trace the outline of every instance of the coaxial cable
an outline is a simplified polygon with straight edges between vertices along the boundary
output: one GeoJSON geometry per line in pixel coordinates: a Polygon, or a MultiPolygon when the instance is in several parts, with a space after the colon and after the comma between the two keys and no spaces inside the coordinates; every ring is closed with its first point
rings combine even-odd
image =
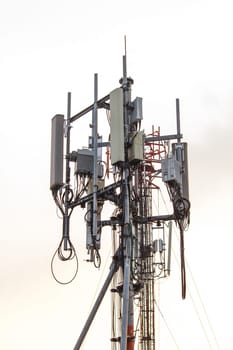
{"type": "Polygon", "coordinates": [[[65,239],[63,236],[62,238],[59,245],[54,254],[51,261],[51,272],[54,279],[60,284],[65,285],[71,283],[75,278],[78,272],[78,258],[74,247],[70,240],[70,238],[66,238],[66,248],[64,248],[65,240],[65,239]],[[71,279],[70,279],[67,281],[62,281],[57,278],[54,271],[54,263],[56,255],[61,261],[66,262],[75,259],[76,263],[76,266],[74,274],[71,279]],[[68,255],[65,254],[65,252],[68,252],[68,255]]]}

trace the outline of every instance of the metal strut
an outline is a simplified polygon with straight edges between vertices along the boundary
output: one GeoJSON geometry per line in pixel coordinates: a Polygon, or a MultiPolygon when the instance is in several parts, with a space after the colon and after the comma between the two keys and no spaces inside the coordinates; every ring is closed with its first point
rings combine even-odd
{"type": "Polygon", "coordinates": [[[119,266],[119,252],[118,249],[113,258],[113,260],[110,266],[110,270],[108,275],[100,292],[93,307],[81,333],[73,350],[79,350],[85,338],[94,318],[103,299],[106,292],[115,273],[118,270],[119,266]]]}

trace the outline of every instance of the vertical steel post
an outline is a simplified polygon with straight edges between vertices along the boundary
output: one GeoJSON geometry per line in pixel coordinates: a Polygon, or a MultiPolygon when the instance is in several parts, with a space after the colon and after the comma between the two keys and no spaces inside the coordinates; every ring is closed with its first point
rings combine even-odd
{"type": "Polygon", "coordinates": [[[130,260],[129,256],[128,256],[124,258],[124,271],[123,290],[123,303],[122,322],[121,342],[120,350],[126,350],[127,343],[128,323],[129,302],[129,296],[130,276],[130,260]]]}
{"type": "Polygon", "coordinates": [[[92,117],[92,135],[93,157],[93,236],[95,240],[97,233],[97,192],[98,188],[97,177],[97,153],[98,131],[98,107],[97,103],[98,99],[98,75],[96,72],[94,75],[94,107],[92,117]]]}
{"type": "Polygon", "coordinates": [[[129,319],[130,321],[130,335],[132,334],[133,316],[133,303],[129,301],[134,296],[130,293],[131,269],[131,241],[130,204],[129,206],[130,200],[129,175],[128,162],[128,146],[129,130],[128,105],[130,101],[130,80],[128,83],[127,75],[126,52],[126,47],[125,49],[125,54],[123,57],[123,78],[122,82],[124,107],[124,135],[125,143],[124,141],[125,151],[125,161],[123,165],[122,173],[123,177],[123,189],[124,195],[123,206],[124,214],[123,239],[124,255],[123,257],[124,261],[124,265],[123,296],[123,306],[121,339],[120,350],[126,350],[128,347],[129,325],[129,319]]]}
{"type": "Polygon", "coordinates": [[[66,129],[65,133],[66,139],[66,163],[65,184],[65,213],[63,217],[63,230],[64,246],[64,250],[68,250],[70,248],[68,243],[69,235],[69,211],[68,207],[69,203],[69,198],[70,178],[70,167],[69,163],[70,143],[70,131],[71,125],[70,127],[71,107],[71,94],[72,93],[68,92],[67,101],[67,114],[66,129]]]}
{"type": "Polygon", "coordinates": [[[179,100],[177,97],[176,102],[176,113],[177,131],[177,144],[175,146],[175,150],[176,158],[182,165],[182,149],[180,133],[180,107],[179,100]]]}
{"type": "Polygon", "coordinates": [[[168,276],[170,276],[171,268],[171,256],[172,240],[172,223],[170,220],[168,224],[169,229],[168,236],[168,248],[167,265],[167,272],[168,276]]]}
{"type": "Polygon", "coordinates": [[[180,134],[181,136],[180,123],[180,107],[179,100],[177,97],[176,102],[176,115],[177,131],[177,136],[178,134],[177,139],[178,143],[180,143],[181,139],[180,134]]]}

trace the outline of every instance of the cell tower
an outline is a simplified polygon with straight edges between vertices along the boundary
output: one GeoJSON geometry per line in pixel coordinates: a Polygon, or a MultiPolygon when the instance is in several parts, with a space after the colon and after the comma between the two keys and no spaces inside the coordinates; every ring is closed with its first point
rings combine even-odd
{"type": "Polygon", "coordinates": [[[59,114],[52,119],[51,160],[51,169],[50,188],[56,204],[61,212],[63,220],[62,238],[56,253],[61,260],[66,261],[77,257],[74,247],[70,239],[70,223],[71,215],[76,207],[85,208],[86,236],[86,245],[88,256],[88,261],[99,267],[101,263],[101,235],[103,227],[108,226],[112,233],[113,254],[109,272],[74,348],[76,350],[80,348],[108,288],[110,288],[112,296],[112,333],[109,337],[112,350],[155,350],[155,304],[154,287],[156,278],[167,277],[170,273],[170,266],[172,226],[174,222],[179,227],[180,235],[182,298],[185,298],[186,291],[184,249],[184,232],[189,223],[190,204],[189,200],[188,177],[187,143],[181,142],[179,99],[176,100],[176,109],[177,129],[174,135],[161,135],[159,129],[146,134],[141,128],[143,117],[141,97],[131,98],[131,88],[134,80],[127,76],[126,51],[123,60],[123,76],[118,87],[102,98],[98,99],[98,75],[94,75],[94,103],[71,117],[71,94],[68,93],[67,117],[59,114]],[[86,148],[70,151],[71,128],[79,119],[92,111],[91,135],[86,148]],[[161,185],[166,186],[173,209],[170,214],[154,212],[153,203],[161,185]],[[98,130],[98,112],[101,108],[106,110],[110,126],[109,139],[104,141],[98,130]],[[102,216],[102,209],[106,201],[113,203],[115,208],[111,216],[103,221],[102,216]],[[74,169],[75,187],[71,186],[71,168],[74,169]],[[105,149],[106,159],[102,159],[103,149],[105,149]],[[135,319],[139,320],[136,325],[135,319]]]}

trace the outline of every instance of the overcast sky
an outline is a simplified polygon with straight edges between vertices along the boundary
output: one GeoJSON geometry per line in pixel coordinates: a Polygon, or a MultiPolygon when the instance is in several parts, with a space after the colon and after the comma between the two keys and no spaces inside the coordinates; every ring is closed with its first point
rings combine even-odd
{"type": "MultiPolygon", "coordinates": [[[[143,97],[144,115],[143,126],[147,132],[151,132],[151,125],[160,126],[162,134],[175,133],[175,98],[179,97],[181,104],[181,125],[184,138],[189,144],[189,161],[191,212],[191,226],[185,237],[187,262],[190,268],[187,272],[188,293],[185,301],[181,300],[179,268],[175,257],[179,257],[178,242],[174,234],[174,252],[171,277],[157,285],[157,297],[163,317],[158,312],[157,333],[157,348],[161,350],[232,349],[233,337],[231,322],[233,285],[232,280],[232,204],[233,98],[232,1],[223,0],[113,1],[53,1],[3,0],[0,5],[0,97],[1,126],[0,131],[1,155],[1,205],[0,254],[1,258],[0,275],[1,283],[0,348],[6,350],[21,349],[68,350],[73,348],[98,290],[107,274],[110,257],[109,231],[103,230],[103,268],[99,271],[83,261],[86,257],[82,211],[78,210],[73,214],[72,237],[80,262],[78,277],[70,286],[59,286],[52,278],[50,271],[51,258],[60,240],[61,226],[49,188],[50,150],[50,132],[51,118],[58,113],[66,114],[66,97],[68,91],[72,91],[72,115],[93,102],[93,74],[99,73],[99,97],[104,96],[119,85],[118,81],[122,74],[122,56],[124,52],[124,35],[127,34],[128,74],[134,78],[133,95],[143,97]],[[164,319],[172,332],[173,338],[167,329],[164,319]],[[209,322],[202,308],[203,301],[209,322]]],[[[96,346],[97,339],[102,349],[109,349],[110,327],[109,292],[98,315],[83,348],[87,350],[96,346]]],[[[84,123],[80,121],[75,148],[85,146],[89,129],[84,130],[84,123]]]]}

